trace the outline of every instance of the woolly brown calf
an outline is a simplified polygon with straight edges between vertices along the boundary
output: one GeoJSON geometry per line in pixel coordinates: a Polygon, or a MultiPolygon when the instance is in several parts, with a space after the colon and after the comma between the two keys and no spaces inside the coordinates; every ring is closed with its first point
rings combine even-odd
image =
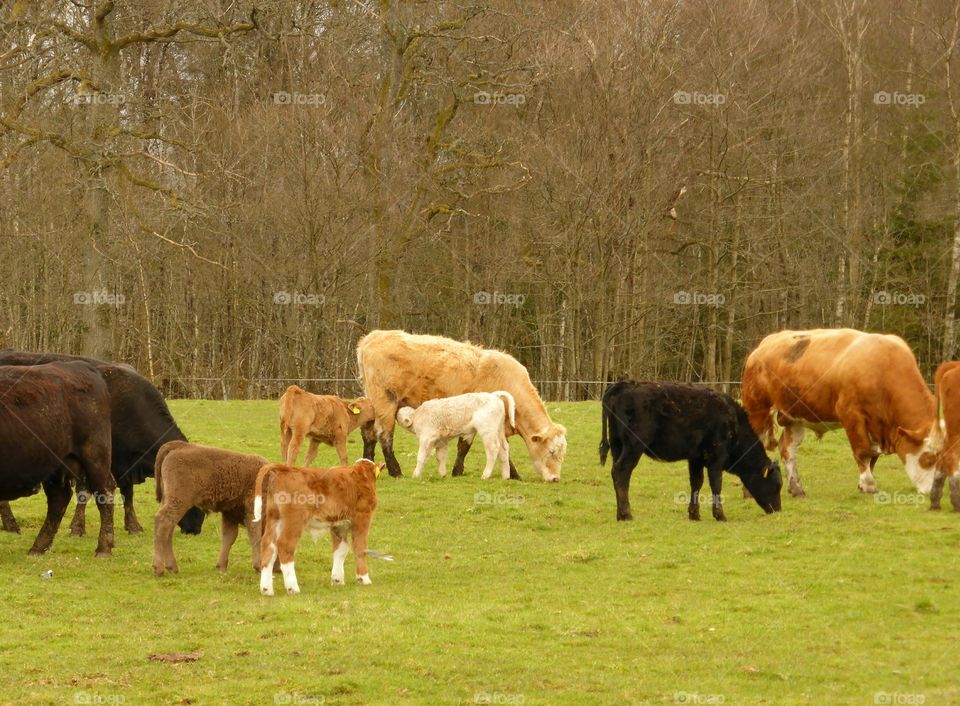
{"type": "Polygon", "coordinates": [[[312,394],[293,384],[285,392],[280,399],[281,460],[289,466],[295,466],[304,438],[310,438],[310,443],[303,466],[309,466],[316,456],[319,442],[335,447],[342,465],[349,465],[346,447],[347,436],[360,426],[364,443],[364,457],[373,460],[376,436],[373,426],[374,418],[373,404],[367,399],[362,397],[355,400],[344,400],[336,396],[312,394]]]}
{"type": "Polygon", "coordinates": [[[222,544],[217,566],[221,572],[227,569],[229,552],[237,537],[240,523],[245,526],[252,549],[254,571],[259,570],[259,532],[252,520],[254,486],[258,472],[268,461],[261,456],[246,454],[180,441],[172,441],[163,445],[156,454],[155,472],[157,500],[161,503],[155,518],[153,569],[156,576],[161,576],[166,569],[176,573],[179,569],[173,552],[172,538],[176,524],[191,507],[197,507],[206,512],[220,512],[222,519],[222,544]]]}
{"type": "Polygon", "coordinates": [[[256,479],[254,521],[262,521],[262,536],[260,554],[264,561],[261,571],[261,594],[274,596],[272,567],[278,556],[287,594],[300,593],[294,567],[294,561],[297,545],[305,528],[315,532],[323,528],[330,528],[333,551],[332,584],[344,584],[344,561],[349,548],[347,536],[352,533],[357,580],[366,585],[371,584],[366,561],[367,537],[374,511],[377,505],[376,481],[382,467],[367,459],[360,459],[352,465],[321,469],[296,468],[278,464],[270,464],[261,469],[256,479]]]}

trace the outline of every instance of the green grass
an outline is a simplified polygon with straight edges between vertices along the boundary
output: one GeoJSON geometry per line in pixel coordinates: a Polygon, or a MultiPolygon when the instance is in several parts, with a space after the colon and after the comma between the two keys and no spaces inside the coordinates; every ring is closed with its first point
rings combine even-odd
{"type": "MultiPolygon", "coordinates": [[[[743,704],[874,704],[876,691],[930,704],[960,703],[956,677],[958,586],[955,555],[960,537],[960,516],[904,502],[880,504],[858,492],[856,470],[842,433],[805,441],[799,465],[808,499],[784,498],[784,513],[766,517],[752,501],[742,499],[736,478],[725,474],[726,523],[690,522],[675,496],[688,490],[686,467],[642,462],[632,478],[633,523],[617,523],[609,473],[597,461],[599,404],[549,404],[550,413],[571,432],[560,485],[536,481],[527,454],[515,438],[511,448],[525,482],[479,481],[483,452],[475,448],[465,477],[436,479],[434,460],[424,480],[382,478],[369,546],[396,556],[396,562],[371,561],[372,586],[331,587],[329,542],[303,538],[297,564],[302,595],[273,597],[261,597],[242,531],[227,575],[218,575],[219,518],[210,516],[201,537],[174,536],[181,573],[156,580],[151,572],[153,483],[140,486],[135,499],[146,534],[132,537],[119,528],[113,559],[94,560],[97,512],[88,513],[88,537],[72,538],[65,532],[72,506],[48,556],[27,557],[45,510],[41,495],[12,504],[25,534],[0,533],[4,595],[0,617],[0,702],[11,703],[248,704],[452,704],[482,702],[524,704],[671,704],[677,702],[743,704]],[[199,661],[172,665],[147,660],[150,653],[202,651],[199,661]],[[504,493],[499,504],[475,504],[480,491],[504,493]]],[[[278,458],[275,402],[176,401],[171,406],[184,431],[195,441],[278,458]]],[[[882,492],[909,494],[913,491],[896,458],[882,459],[877,476],[882,492]]],[[[414,467],[415,438],[399,430],[397,451],[406,474],[414,467]]],[[[317,462],[334,463],[334,450],[323,446],[317,462]]],[[[359,435],[351,439],[351,456],[360,456],[359,435]]]]}

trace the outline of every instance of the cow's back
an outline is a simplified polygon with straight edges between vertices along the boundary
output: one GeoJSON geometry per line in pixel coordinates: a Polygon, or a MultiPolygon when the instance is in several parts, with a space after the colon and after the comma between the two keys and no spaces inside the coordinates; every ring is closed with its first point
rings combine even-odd
{"type": "Polygon", "coordinates": [[[222,505],[223,498],[252,500],[257,472],[270,461],[258,455],[247,454],[191,443],[187,443],[171,450],[163,460],[162,472],[164,489],[164,495],[180,495],[182,487],[190,490],[183,494],[191,498],[195,506],[210,512],[220,512],[231,509],[234,505],[226,506],[222,505]]]}

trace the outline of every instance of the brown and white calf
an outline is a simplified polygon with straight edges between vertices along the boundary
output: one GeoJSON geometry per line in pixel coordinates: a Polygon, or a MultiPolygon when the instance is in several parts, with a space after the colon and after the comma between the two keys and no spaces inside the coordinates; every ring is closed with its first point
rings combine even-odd
{"type": "Polygon", "coordinates": [[[938,368],[935,377],[935,395],[937,416],[931,436],[939,434],[939,440],[942,444],[942,449],[938,456],[936,471],[930,496],[930,510],[939,510],[945,480],[949,479],[951,503],[955,511],[960,511],[960,478],[957,473],[960,462],[960,360],[942,363],[938,368]]]}
{"type": "Polygon", "coordinates": [[[264,562],[260,582],[261,594],[274,596],[272,566],[278,557],[287,594],[300,593],[295,571],[294,562],[297,546],[304,530],[309,528],[313,534],[323,528],[330,529],[333,551],[332,584],[344,584],[344,561],[350,548],[347,538],[352,533],[357,579],[361,584],[371,585],[366,559],[367,536],[377,503],[376,481],[382,467],[367,459],[360,459],[352,465],[321,469],[299,468],[278,464],[265,465],[257,475],[255,488],[254,521],[262,520],[261,556],[264,562]]]}
{"type": "Polygon", "coordinates": [[[449,440],[460,437],[469,445],[477,435],[483,440],[486,454],[486,464],[481,477],[485,480],[491,476],[495,461],[499,458],[503,480],[510,479],[509,448],[506,433],[515,427],[515,402],[512,395],[505,391],[469,393],[426,401],[416,409],[406,406],[397,411],[397,422],[403,427],[415,433],[419,440],[418,462],[412,477],[419,477],[430,454],[435,448],[439,466],[439,477],[446,476],[446,462],[449,440]]]}
{"type": "Polygon", "coordinates": [[[155,517],[153,568],[155,575],[160,576],[167,570],[178,572],[178,566],[173,551],[172,537],[176,526],[186,512],[195,506],[206,512],[220,512],[222,517],[222,544],[217,566],[221,572],[226,571],[230,549],[236,540],[241,523],[245,526],[251,546],[254,570],[259,570],[259,532],[252,519],[254,487],[258,472],[268,461],[261,456],[241,453],[177,440],[165,443],[157,452],[154,473],[156,481],[156,493],[160,506],[155,517]]]}
{"type": "Polygon", "coordinates": [[[310,443],[303,466],[309,466],[316,456],[319,443],[323,443],[335,447],[342,465],[348,465],[346,445],[348,435],[360,426],[364,443],[364,457],[373,459],[376,440],[374,426],[374,411],[372,403],[364,397],[353,400],[344,400],[336,396],[314,394],[292,384],[280,398],[280,416],[281,456],[283,463],[295,466],[304,438],[310,438],[310,443]]]}

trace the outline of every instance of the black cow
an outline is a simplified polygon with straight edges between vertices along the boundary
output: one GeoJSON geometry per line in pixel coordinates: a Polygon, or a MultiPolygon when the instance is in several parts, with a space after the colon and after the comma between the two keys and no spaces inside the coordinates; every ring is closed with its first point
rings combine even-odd
{"type": "Polygon", "coordinates": [[[111,470],[110,396],[103,378],[95,368],[84,362],[63,362],[26,368],[17,366],[0,366],[0,500],[5,501],[35,494],[42,486],[47,498],[47,516],[29,553],[38,554],[48,551],[71,498],[71,479],[84,482],[93,491],[101,521],[96,556],[109,556],[114,543],[113,516],[114,481],[111,470]]]}
{"type": "Polygon", "coordinates": [[[631,474],[644,453],[658,461],[688,460],[691,491],[688,513],[690,520],[700,520],[699,491],[703,483],[703,470],[706,466],[713,496],[712,509],[715,519],[725,521],[721,500],[722,472],[726,470],[738,476],[766,513],[781,510],[780,493],[782,481],[779,465],[768,458],[743,409],[729,396],[710,390],[682,384],[621,381],[608,387],[602,398],[602,438],[600,449],[601,464],[605,464],[608,449],[613,451],[612,477],[617,500],[617,520],[632,520],[628,493],[631,474]]]}
{"type": "MultiPolygon", "coordinates": [[[[171,440],[187,440],[175,422],[164,399],[156,387],[129,365],[112,363],[76,356],[47,353],[20,352],[7,349],[0,352],[0,365],[29,366],[60,361],[82,361],[94,366],[103,378],[110,393],[110,417],[112,432],[112,470],[123,499],[125,528],[129,532],[143,532],[136,516],[133,500],[133,486],[144,482],[145,478],[153,476],[156,453],[160,446],[171,440]]],[[[81,483],[78,487],[77,508],[71,526],[72,533],[81,536],[85,533],[85,509],[88,496],[81,483]]],[[[199,535],[205,514],[196,508],[191,508],[178,523],[183,533],[199,535]]],[[[7,503],[0,503],[0,517],[4,531],[20,531],[7,503]]]]}

